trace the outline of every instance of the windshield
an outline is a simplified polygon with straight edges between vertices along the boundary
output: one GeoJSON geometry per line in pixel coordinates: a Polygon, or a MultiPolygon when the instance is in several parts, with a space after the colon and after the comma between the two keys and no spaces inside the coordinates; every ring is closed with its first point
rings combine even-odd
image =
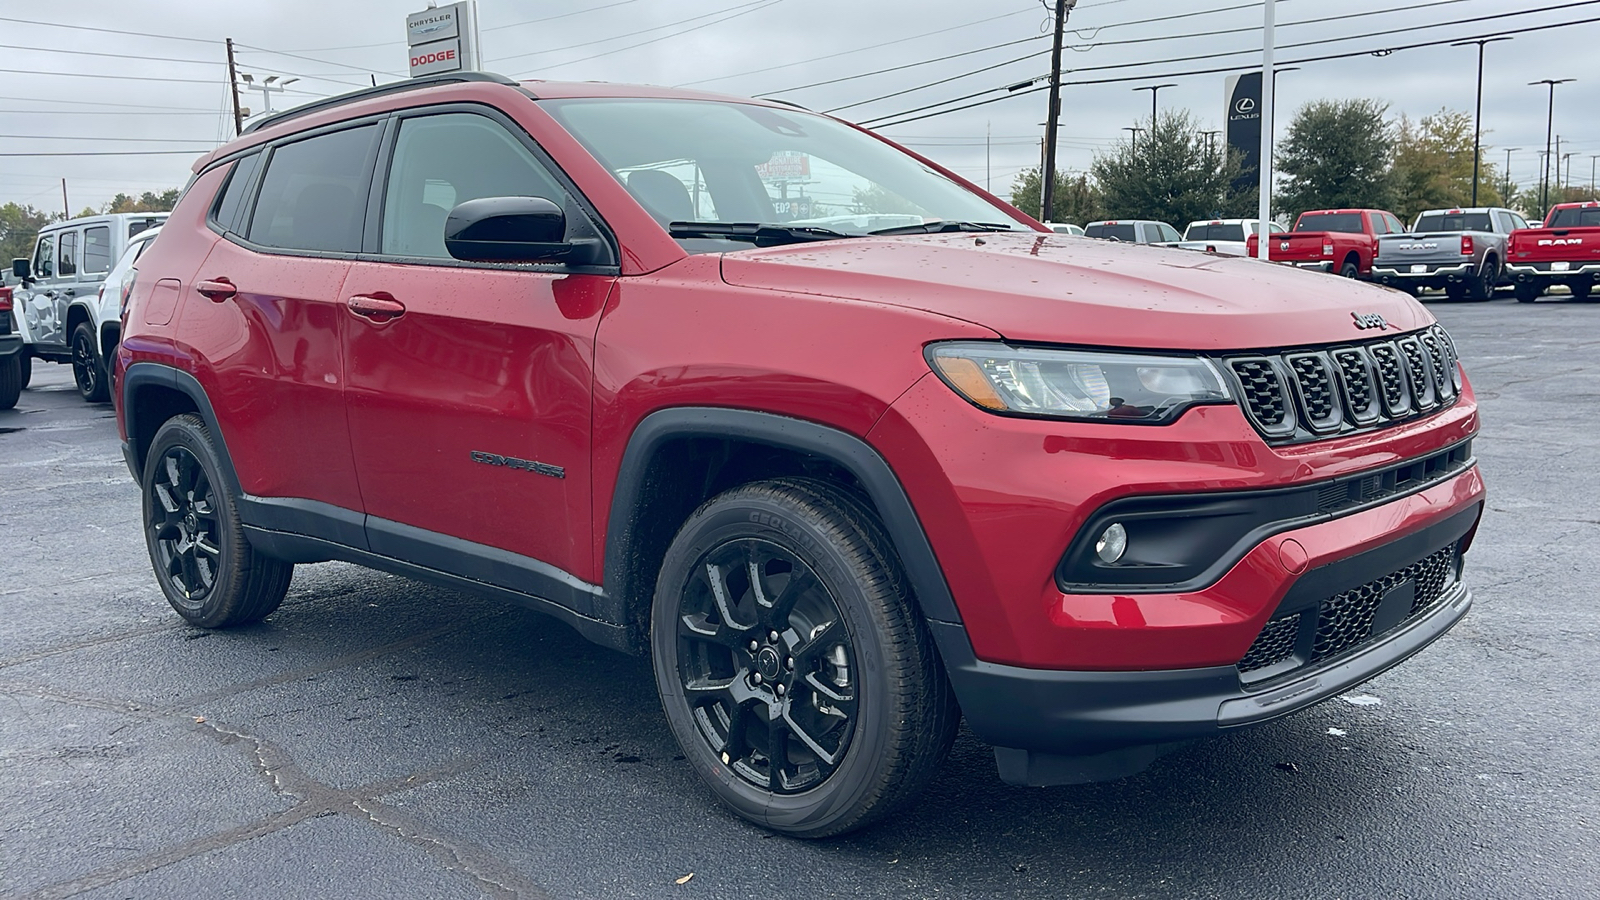
{"type": "Polygon", "coordinates": [[[1242,224],[1198,224],[1189,226],[1186,232],[1186,240],[1195,241],[1219,241],[1242,242],[1246,240],[1244,228],[1242,224]]]}
{"type": "Polygon", "coordinates": [[[1455,214],[1431,214],[1421,216],[1413,230],[1417,232],[1462,232],[1466,231],[1485,232],[1494,232],[1489,213],[1457,213],[1455,214]]]}
{"type": "Polygon", "coordinates": [[[1559,209],[1554,211],[1545,227],[1550,228],[1562,228],[1600,226],[1600,207],[1575,207],[1571,208],[1559,209]]]}
{"type": "Polygon", "coordinates": [[[1296,224],[1294,230],[1298,232],[1319,232],[1364,233],[1361,213],[1322,213],[1303,215],[1296,224]]]}
{"type": "MultiPolygon", "coordinates": [[[[663,226],[678,222],[769,225],[795,229],[821,229],[811,235],[847,237],[935,222],[978,222],[1009,230],[1032,230],[1003,210],[899,150],[839,122],[812,114],[741,103],[702,100],[605,98],[543,101],[541,105],[584,145],[663,226]]],[[[728,250],[728,239],[703,235],[678,238],[686,250],[728,250]]]]}
{"type": "Polygon", "coordinates": [[[1124,224],[1092,224],[1086,228],[1086,236],[1092,238],[1109,239],[1128,242],[1137,242],[1134,224],[1128,222],[1124,224]]]}

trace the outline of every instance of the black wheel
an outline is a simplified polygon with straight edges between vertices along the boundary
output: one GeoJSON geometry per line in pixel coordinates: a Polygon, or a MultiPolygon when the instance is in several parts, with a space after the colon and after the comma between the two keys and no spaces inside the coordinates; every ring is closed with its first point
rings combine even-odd
{"type": "Polygon", "coordinates": [[[1468,286],[1458,283],[1448,283],[1445,288],[1445,292],[1447,299],[1453,302],[1458,302],[1464,299],[1468,294],[1468,286]]]}
{"type": "Polygon", "coordinates": [[[142,486],[146,540],[157,580],[172,607],[191,624],[207,628],[220,628],[257,622],[279,608],[293,573],[293,565],[258,554],[244,537],[233,498],[219,475],[220,467],[206,425],[195,415],[180,415],[162,424],[147,453],[142,486]]]}
{"type": "Polygon", "coordinates": [[[913,796],[929,781],[953,741],[959,713],[931,640],[914,609],[898,561],[870,511],[853,499],[816,481],[781,480],[743,486],[711,499],[690,517],[671,544],[658,577],[651,619],[652,657],[659,691],[670,726],[686,757],[722,801],[748,820],[786,834],[813,838],[839,834],[871,824],[913,796]]]}
{"type": "Polygon", "coordinates": [[[93,327],[86,322],[79,324],[74,331],[71,348],[73,373],[79,392],[87,402],[106,402],[110,395],[107,375],[95,347],[96,342],[93,327]]]}
{"type": "Polygon", "coordinates": [[[32,367],[32,356],[24,352],[18,354],[21,376],[20,384],[22,389],[26,389],[31,382],[32,367]]]}
{"type": "Polygon", "coordinates": [[[1485,301],[1492,298],[1495,285],[1499,276],[1497,262],[1492,258],[1488,258],[1483,265],[1483,269],[1474,274],[1464,285],[1464,289],[1466,298],[1473,301],[1485,301]]]}
{"type": "Polygon", "coordinates": [[[0,410],[14,409],[23,388],[22,371],[23,353],[15,353],[5,357],[0,357],[0,410]]]}
{"type": "Polygon", "coordinates": [[[1523,303],[1533,303],[1542,292],[1541,288],[1536,284],[1529,282],[1519,282],[1514,285],[1514,294],[1517,301],[1523,303]]]}
{"type": "Polygon", "coordinates": [[[1340,276],[1346,278],[1355,279],[1359,277],[1359,267],[1357,262],[1353,261],[1346,261],[1339,271],[1340,276]]]}
{"type": "Polygon", "coordinates": [[[1588,281],[1570,283],[1569,288],[1574,299],[1578,301],[1587,301],[1590,296],[1592,284],[1588,281]]]}

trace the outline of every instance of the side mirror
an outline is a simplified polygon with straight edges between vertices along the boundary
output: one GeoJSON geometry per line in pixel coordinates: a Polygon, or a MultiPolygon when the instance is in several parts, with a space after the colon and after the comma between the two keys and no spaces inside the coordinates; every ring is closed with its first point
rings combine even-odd
{"type": "Polygon", "coordinates": [[[568,262],[581,265],[593,261],[599,242],[565,242],[566,222],[562,208],[551,200],[539,197],[492,197],[466,201],[453,208],[446,219],[444,239],[446,250],[453,258],[469,261],[526,263],[568,262]]]}
{"type": "Polygon", "coordinates": [[[31,278],[30,260],[25,258],[13,258],[11,266],[12,275],[20,280],[26,280],[31,278]]]}

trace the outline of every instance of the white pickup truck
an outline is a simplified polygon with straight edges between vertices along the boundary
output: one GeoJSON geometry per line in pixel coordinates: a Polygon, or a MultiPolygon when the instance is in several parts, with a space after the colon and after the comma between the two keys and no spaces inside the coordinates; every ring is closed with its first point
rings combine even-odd
{"type": "MultiPolygon", "coordinates": [[[[1183,241],[1175,245],[1179,248],[1235,256],[1248,256],[1247,241],[1249,236],[1259,233],[1259,220],[1233,218],[1191,222],[1186,229],[1183,241]]],[[[1270,234],[1283,233],[1286,229],[1274,222],[1269,224],[1270,234]]]]}
{"type": "Polygon", "coordinates": [[[91,403],[109,400],[108,352],[120,339],[118,297],[103,298],[101,290],[113,266],[140,234],[165,223],[167,212],[153,213],[123,213],[84,217],[50,225],[39,231],[32,258],[12,260],[14,324],[22,340],[22,384],[28,384],[33,359],[71,364],[80,391],[91,403]]]}

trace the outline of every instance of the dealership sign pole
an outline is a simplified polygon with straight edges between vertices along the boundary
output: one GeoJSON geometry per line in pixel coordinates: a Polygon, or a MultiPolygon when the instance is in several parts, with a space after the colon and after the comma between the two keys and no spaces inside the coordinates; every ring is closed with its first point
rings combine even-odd
{"type": "Polygon", "coordinates": [[[1264,0],[1263,59],[1261,81],[1261,108],[1260,177],[1258,211],[1258,258],[1265,260],[1269,259],[1271,189],[1273,172],[1273,119],[1275,78],[1273,77],[1275,58],[1275,0],[1264,0]]]}
{"type": "Polygon", "coordinates": [[[479,69],[476,8],[474,0],[464,1],[432,8],[406,16],[408,47],[409,73],[411,77],[479,69]]]}

